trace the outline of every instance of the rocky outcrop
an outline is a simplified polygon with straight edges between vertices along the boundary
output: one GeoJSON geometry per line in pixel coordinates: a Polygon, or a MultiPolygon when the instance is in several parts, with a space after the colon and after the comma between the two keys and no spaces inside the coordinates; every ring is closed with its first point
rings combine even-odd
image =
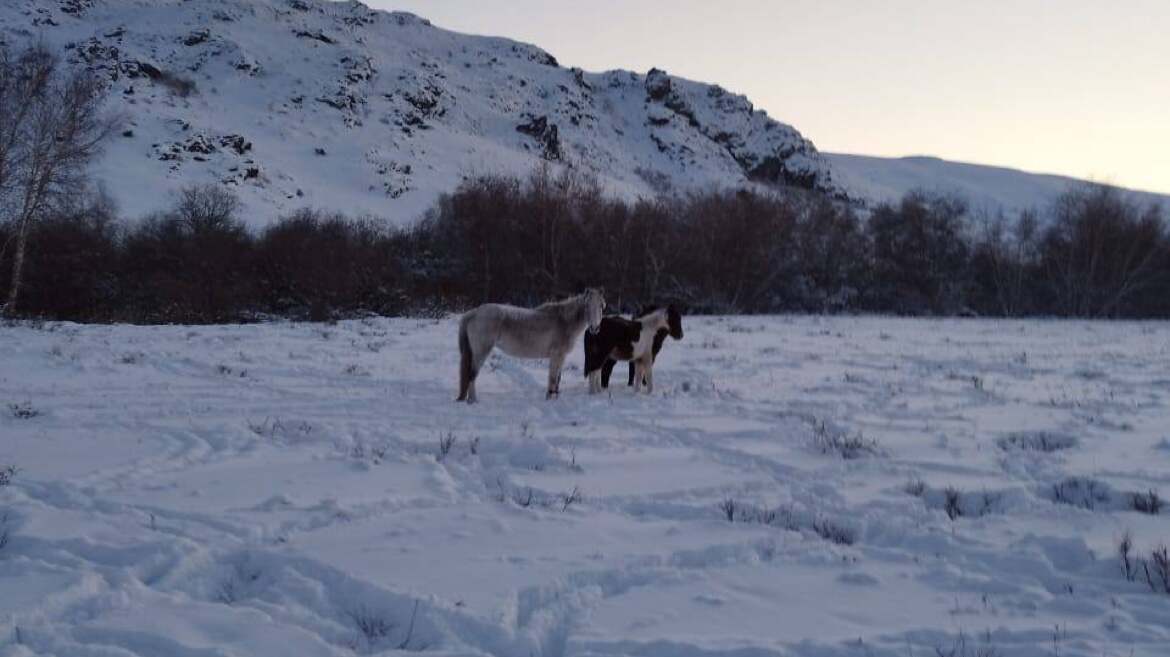
{"type": "MultiPolygon", "coordinates": [[[[745,97],[727,92],[722,87],[675,80],[661,69],[653,68],[647,74],[644,81],[647,98],[647,124],[653,128],[669,129],[673,115],[724,151],[738,166],[747,180],[773,185],[790,186],[827,192],[838,197],[845,197],[844,191],[835,187],[829,169],[810,142],[789,126],[776,122],[755,108],[745,97]],[[670,113],[664,115],[657,107],[670,113]]],[[[695,152],[685,146],[673,143],[662,134],[652,134],[651,138],[660,153],[688,157],[695,152]]]]}
{"type": "Polygon", "coordinates": [[[548,161],[561,161],[563,157],[562,149],[557,125],[549,122],[547,115],[537,117],[531,117],[528,121],[517,126],[516,130],[533,138],[541,146],[541,157],[548,161]]]}
{"type": "Polygon", "coordinates": [[[212,4],[190,1],[96,0],[71,4],[84,8],[84,19],[63,10],[60,0],[19,0],[21,9],[0,1],[0,39],[36,33],[63,51],[70,62],[95,70],[111,83],[111,109],[126,116],[135,136],[110,151],[94,173],[131,212],[148,212],[139,190],[145,181],[130,181],[127,170],[163,191],[215,177],[231,184],[254,183],[244,200],[268,207],[262,218],[293,209],[284,199],[305,199],[341,210],[413,218],[470,174],[525,175],[542,161],[572,166],[596,177],[605,189],[628,198],[703,187],[731,187],[756,184],[795,185],[836,193],[828,167],[812,145],[791,127],[767,117],[742,96],[653,69],[644,74],[618,70],[601,73],[561,67],[556,58],[532,44],[446,32],[411,14],[379,12],[356,2],[317,0],[217,0],[212,4]],[[161,164],[155,172],[140,170],[144,155],[161,164]]]}

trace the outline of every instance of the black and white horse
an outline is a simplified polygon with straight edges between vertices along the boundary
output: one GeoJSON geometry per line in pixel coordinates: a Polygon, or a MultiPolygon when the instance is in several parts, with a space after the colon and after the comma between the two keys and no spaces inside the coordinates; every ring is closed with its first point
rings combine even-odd
{"type": "Polygon", "coordinates": [[[584,346],[585,357],[584,374],[589,383],[589,393],[594,394],[600,392],[602,386],[600,378],[602,367],[617,360],[632,360],[634,356],[634,349],[640,338],[642,331],[642,323],[615,315],[602,317],[597,331],[585,333],[584,346]]]}
{"type": "Polygon", "coordinates": [[[590,392],[595,393],[606,387],[614,366],[618,360],[630,362],[630,385],[634,386],[636,392],[644,385],[649,393],[653,388],[653,364],[667,335],[676,340],[683,338],[681,315],[673,306],[661,308],[651,306],[645,309],[633,320],[611,317],[603,318],[602,325],[610,324],[609,339],[605,341],[598,339],[603,329],[599,328],[598,335],[586,335],[586,363],[585,374],[590,380],[590,392]],[[629,348],[618,339],[622,337],[633,341],[629,348]],[[620,325],[628,327],[624,337],[619,330],[620,325]],[[636,337],[633,331],[634,326],[638,327],[636,337]]]}

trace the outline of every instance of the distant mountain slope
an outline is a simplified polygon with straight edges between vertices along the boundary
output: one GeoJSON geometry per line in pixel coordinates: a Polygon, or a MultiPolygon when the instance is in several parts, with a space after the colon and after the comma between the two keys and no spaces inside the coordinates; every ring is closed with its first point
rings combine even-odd
{"type": "Polygon", "coordinates": [[[527,173],[542,161],[565,163],[597,175],[610,190],[627,196],[650,195],[663,188],[739,185],[754,181],[796,185],[844,196],[817,150],[792,127],[773,120],[743,97],[714,86],[683,80],[660,71],[588,73],[560,66],[550,54],[524,43],[445,31],[414,15],[371,10],[360,3],[317,0],[6,0],[0,7],[0,35],[10,42],[39,38],[110,78],[114,108],[128,116],[127,132],[112,143],[96,174],[129,214],[141,214],[166,205],[167,194],[186,184],[218,181],[239,189],[254,224],[263,224],[279,213],[305,204],[408,221],[430,206],[439,193],[453,189],[464,176],[479,173],[527,173]]]}
{"type": "MultiPolygon", "coordinates": [[[[927,157],[886,158],[834,153],[822,153],[833,169],[837,181],[854,196],[875,202],[895,200],[914,189],[957,194],[967,199],[974,211],[1003,212],[1010,217],[1025,209],[1047,210],[1055,198],[1070,188],[1085,181],[1063,176],[1031,173],[1009,168],[970,164],[927,157]]],[[[1126,191],[1132,199],[1142,204],[1159,203],[1170,210],[1170,196],[1138,191],[1126,191]]]]}

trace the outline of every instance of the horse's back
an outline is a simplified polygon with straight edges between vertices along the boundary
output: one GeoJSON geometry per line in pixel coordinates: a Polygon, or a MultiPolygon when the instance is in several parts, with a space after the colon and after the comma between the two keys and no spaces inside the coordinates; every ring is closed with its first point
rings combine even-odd
{"type": "Polygon", "coordinates": [[[506,304],[492,303],[485,303],[463,314],[463,321],[470,321],[469,318],[476,319],[507,319],[522,320],[539,316],[533,309],[506,304]]]}
{"type": "Polygon", "coordinates": [[[464,314],[460,324],[468,333],[474,335],[473,341],[495,345],[510,355],[523,358],[547,358],[562,340],[557,333],[558,326],[554,320],[536,310],[504,304],[488,303],[480,306],[464,314]]]}

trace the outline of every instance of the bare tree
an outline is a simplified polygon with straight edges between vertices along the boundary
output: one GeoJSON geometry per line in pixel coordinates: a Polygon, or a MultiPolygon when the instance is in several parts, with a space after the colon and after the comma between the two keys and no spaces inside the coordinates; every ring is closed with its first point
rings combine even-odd
{"type": "Polygon", "coordinates": [[[22,279],[28,238],[32,225],[50,209],[55,201],[78,191],[84,182],[87,166],[97,154],[101,144],[114,128],[114,120],[102,113],[105,89],[100,80],[87,70],[68,70],[44,45],[34,45],[13,58],[0,47],[0,115],[6,119],[0,123],[0,219],[12,226],[12,274],[6,302],[0,312],[11,317],[15,312],[22,279]]]}
{"type": "Polygon", "coordinates": [[[1036,212],[1030,209],[1022,212],[1013,223],[1000,214],[993,218],[984,218],[983,233],[976,246],[976,255],[984,266],[990,290],[987,309],[1009,317],[1027,314],[1030,310],[1031,275],[1039,258],[1037,245],[1039,226],[1036,212]]]}
{"type": "Polygon", "coordinates": [[[1144,211],[1114,188],[1101,185],[1087,185],[1071,189],[1059,198],[1056,204],[1053,223],[1044,233],[1044,269],[1057,311],[1066,315],[1082,317],[1110,317],[1118,315],[1127,302],[1156,283],[1159,274],[1157,264],[1165,238],[1160,209],[1153,207],[1144,211]]]}
{"type": "Polygon", "coordinates": [[[219,185],[213,184],[187,186],[180,191],[179,199],[175,207],[175,213],[186,229],[195,234],[228,228],[236,219],[240,206],[239,198],[231,191],[219,185]]]}

